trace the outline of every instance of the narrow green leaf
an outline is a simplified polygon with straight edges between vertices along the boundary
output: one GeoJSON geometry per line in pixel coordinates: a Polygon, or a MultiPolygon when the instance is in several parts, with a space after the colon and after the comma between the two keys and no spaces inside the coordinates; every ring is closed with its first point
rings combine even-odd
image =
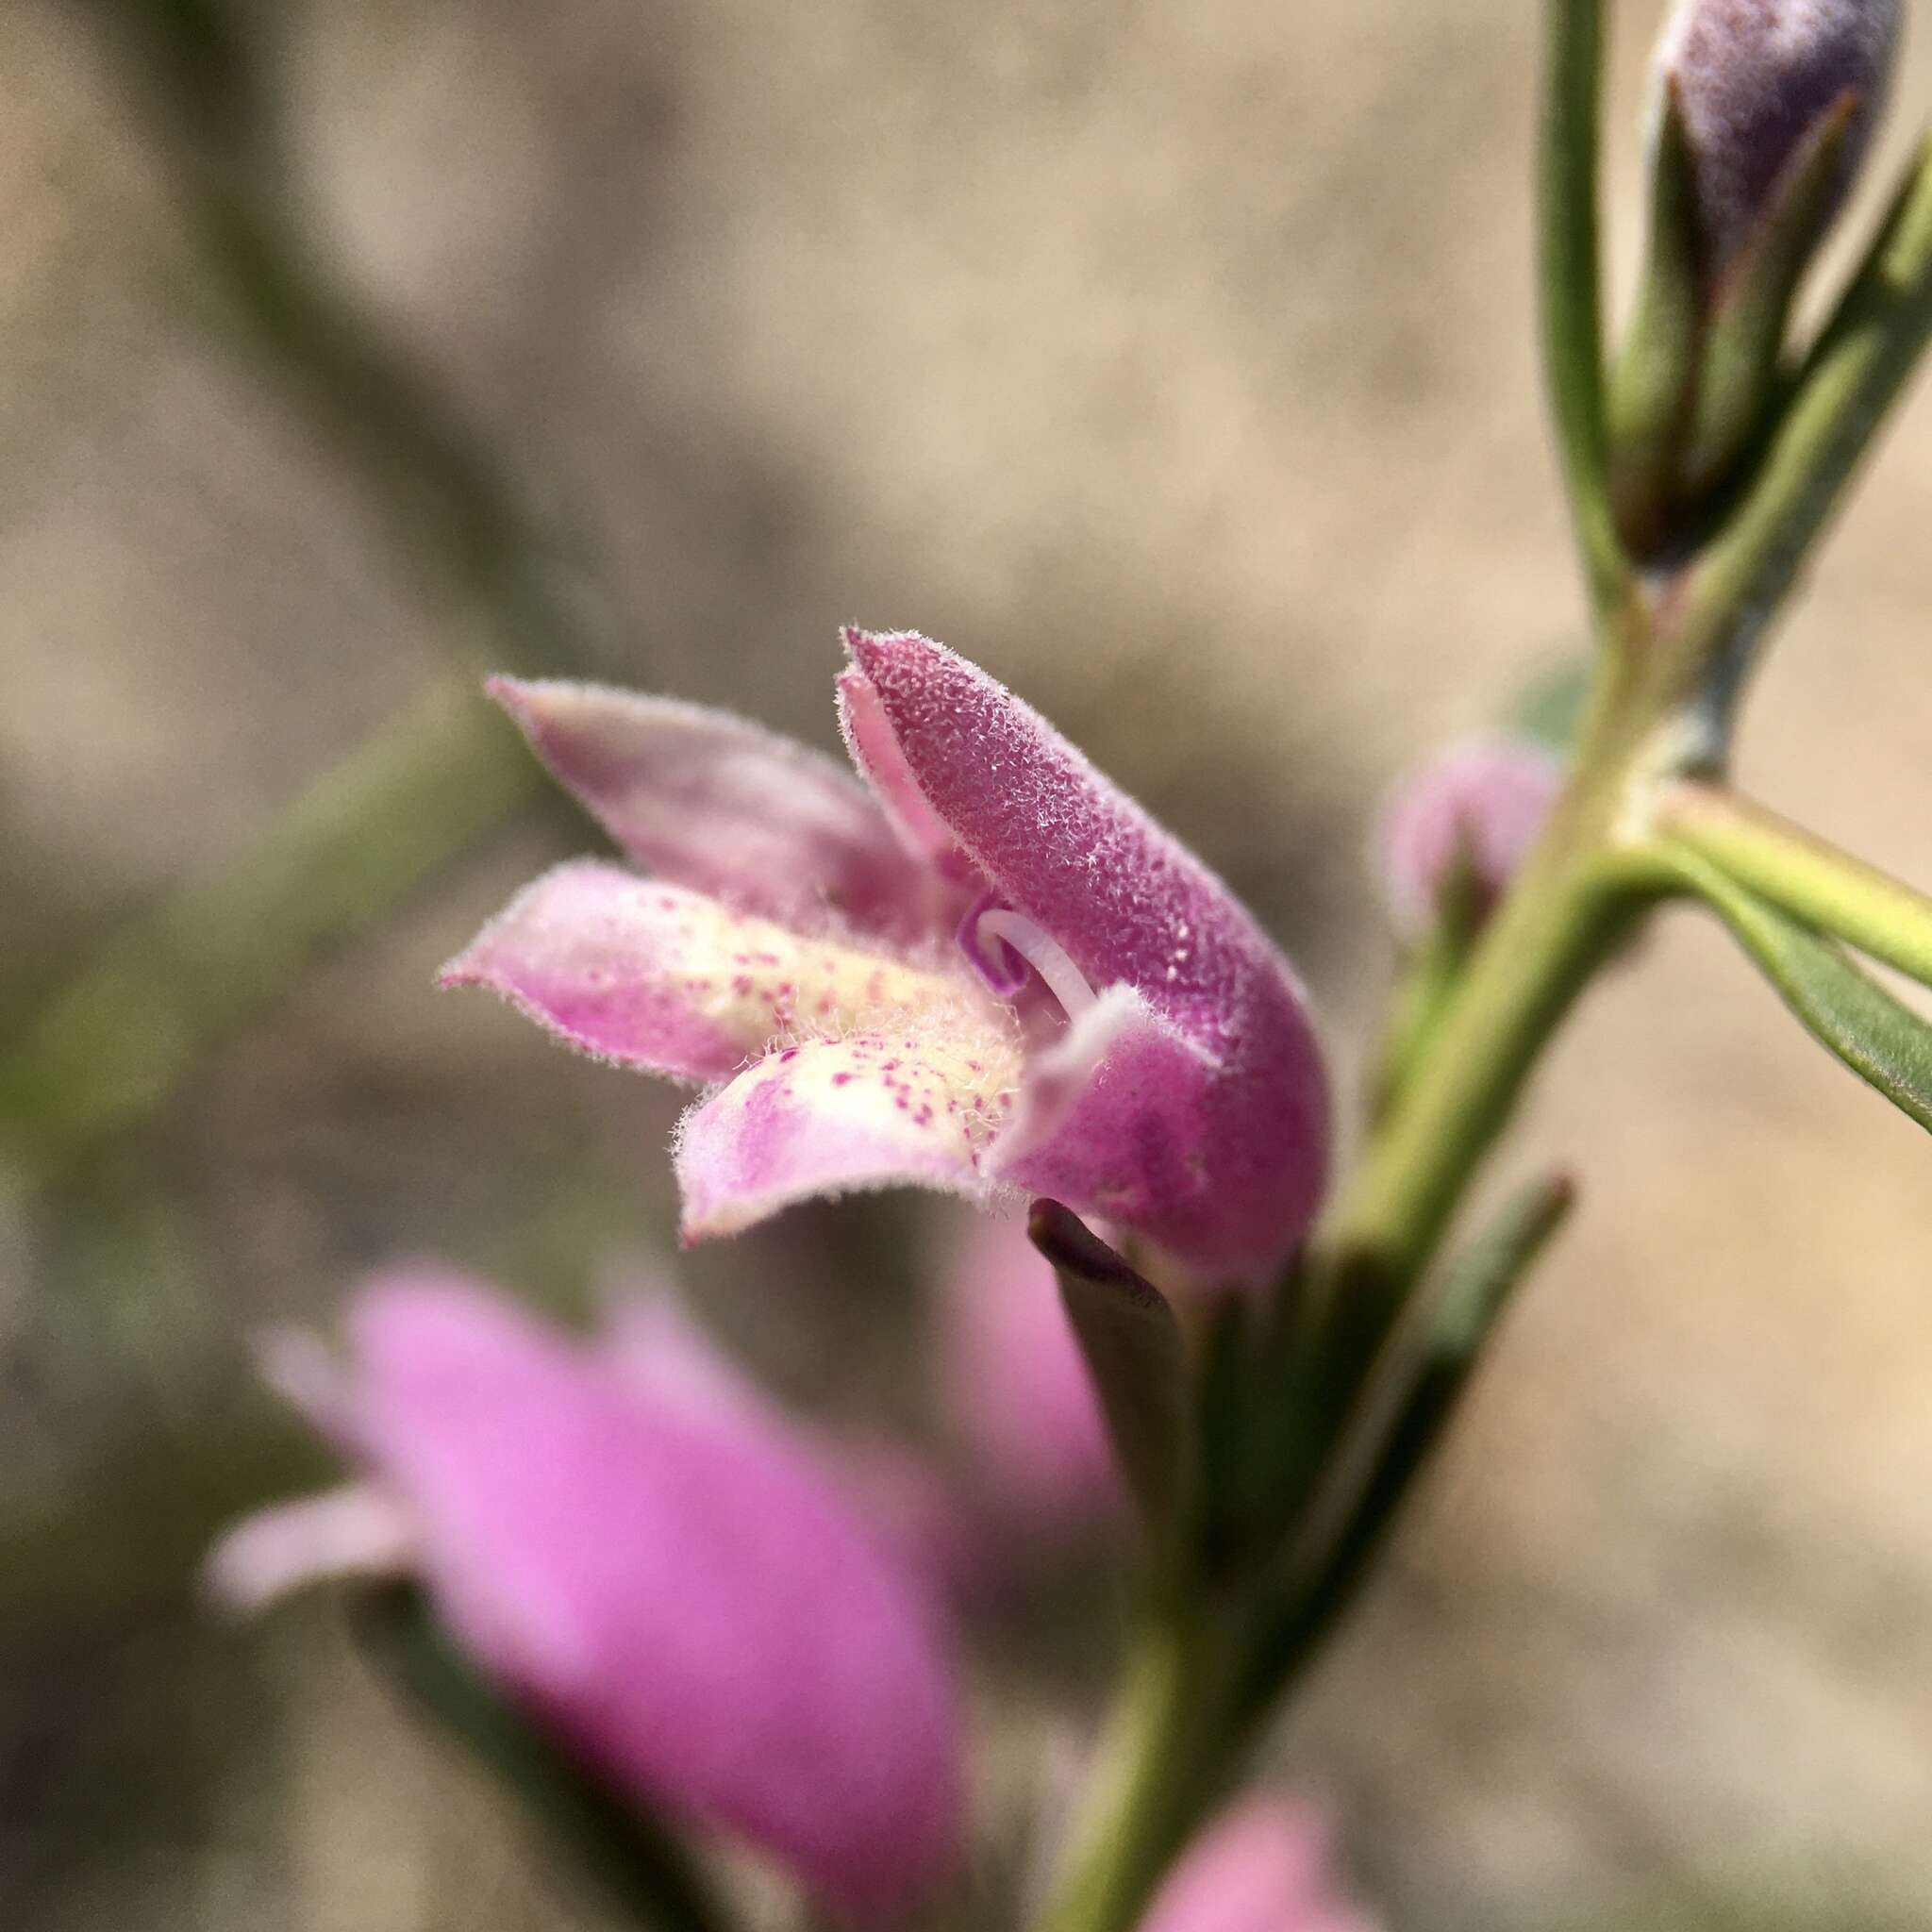
{"type": "Polygon", "coordinates": [[[1610,488],[1620,531],[1639,555],[1654,552],[1667,534],[1680,449],[1690,432],[1706,315],[1705,277],[1695,181],[1678,87],[1668,79],[1650,158],[1650,197],[1646,254],[1637,302],[1618,354],[1609,390],[1610,488]]]}
{"type": "Polygon", "coordinates": [[[1457,1258],[1447,1273],[1430,1326],[1429,1361],[1440,1366],[1467,1364],[1491,1332],[1509,1298],[1568,1217],[1575,1200],[1575,1184],[1568,1174],[1557,1174],[1537,1178],[1513,1193],[1484,1229],[1457,1258]]]}
{"type": "Polygon", "coordinates": [[[1325,1478],[1282,1566],[1281,1608],[1257,1660],[1257,1695],[1269,1694],[1307,1662],[1354,1598],[1383,1545],[1415,1479],[1441,1441],[1509,1299],[1564,1223],[1575,1201],[1574,1184],[1567,1174],[1535,1179],[1515,1193],[1448,1270],[1418,1341],[1393,1375],[1391,1394],[1367,1394],[1363,1422],[1338,1451],[1331,1480],[1325,1478]]]}
{"type": "Polygon", "coordinates": [[[1157,1527],[1172,1524],[1186,1491],[1191,1450],[1187,1423],[1187,1369],[1181,1333],[1170,1306],[1156,1289],[1060,1204],[1043,1199],[1033,1204],[1027,1232],[1055,1271],[1063,1301],[1097,1391],[1118,1463],[1147,1523],[1157,1527]]]}
{"type": "Polygon", "coordinates": [[[1607,489],[1607,435],[1602,341],[1598,164],[1606,0],[1544,0],[1545,49],[1538,158],[1538,273],[1541,332],[1548,391],[1577,541],[1595,608],[1607,611],[1628,592],[1629,570],[1616,529],[1607,489]]]}
{"type": "Polygon", "coordinates": [[[511,1707],[451,1643],[419,1590],[408,1585],[384,1585],[362,1593],[357,1601],[355,1626],[368,1653],[417,1703],[492,1770],[575,1856],[582,1867],[636,1923],[666,1932],[725,1932],[731,1920],[693,1860],[664,1826],[597,1782],[511,1707]]]}
{"type": "Polygon", "coordinates": [[[1710,864],[1679,851],[1671,858],[1682,879],[1718,913],[1809,1033],[1855,1073],[1924,1127],[1932,1130],[1932,1026],[1862,973],[1835,942],[1795,921],[1710,864]]]}

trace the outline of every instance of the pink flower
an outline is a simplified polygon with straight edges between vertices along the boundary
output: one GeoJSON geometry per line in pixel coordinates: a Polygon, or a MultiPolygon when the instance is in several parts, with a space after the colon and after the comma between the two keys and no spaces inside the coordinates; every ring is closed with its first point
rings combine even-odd
{"type": "Polygon", "coordinates": [[[1139,1932],[1375,1932],[1374,1921],[1341,1896],[1331,1876],[1328,1833],[1318,1815],[1279,1796],[1259,1793],[1238,1802],[1212,1824],[1172,1871],[1141,1923],[1139,1932]]]}
{"type": "Polygon", "coordinates": [[[1004,1547],[1013,1534],[1057,1542],[1107,1524],[1118,1515],[1124,1500],[1121,1480],[1091,1379],[1065,1312],[1051,1268],[1027,1239],[1023,1222],[983,1217],[951,1249],[939,1290],[937,1359],[942,1380],[942,1406],[965,1453],[964,1486],[1004,1547]]]}
{"type": "Polygon", "coordinates": [[[527,1710],[608,1780],[671,1817],[733,1833],[772,1855],[829,1901],[864,1912],[893,1908],[927,1888],[953,1861],[961,1827],[960,1727],[948,1671],[922,1591],[857,1517],[811,1444],[777,1415],[664,1302],[640,1306],[602,1349],[578,1346],[469,1280],[426,1270],[378,1277],[353,1303],[346,1370],[310,1338],[284,1339],[271,1364],[275,1377],[362,1469],[348,1488],[265,1511],[237,1526],[210,1557],[210,1583],[227,1602],[249,1607],[320,1574],[372,1570],[417,1574],[454,1637],[527,1710]]]}
{"type": "Polygon", "coordinates": [[[1391,915],[1403,937],[1416,940],[1434,924],[1458,864],[1468,866],[1481,914],[1503,892],[1533,843],[1562,784],[1563,767],[1556,755],[1526,740],[1474,738],[1449,749],[1403,781],[1385,807],[1374,840],[1377,867],[1391,915]]]}
{"type": "Polygon", "coordinates": [[[675,1151],[688,1240],[737,1231],[804,1197],[909,1182],[987,1200],[1003,1190],[1048,1194],[1145,1238],[1204,1277],[1259,1278],[1276,1266],[1307,1229],[1326,1175],[1326,1080],[1303,994],[1286,962],[1220,880],[1106,780],[1040,716],[974,666],[923,637],[846,632],[853,661],[839,689],[846,739],[864,786],[814,754],[724,714],[594,687],[496,680],[491,687],[546,761],[650,877],[592,859],[565,864],[533,883],[442,973],[443,983],[489,985],[573,1045],[618,1063],[706,1084],[709,1091],[685,1117],[675,1151]]]}

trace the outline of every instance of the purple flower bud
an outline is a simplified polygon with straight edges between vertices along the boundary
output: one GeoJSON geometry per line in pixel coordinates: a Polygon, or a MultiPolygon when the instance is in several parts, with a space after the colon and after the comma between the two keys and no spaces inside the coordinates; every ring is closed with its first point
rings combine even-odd
{"type": "Polygon", "coordinates": [[[1409,776],[1396,790],[1383,811],[1374,844],[1385,897],[1397,930],[1407,940],[1422,936],[1438,917],[1459,867],[1467,869],[1480,915],[1504,891],[1536,837],[1562,782],[1562,763],[1546,749],[1523,739],[1477,739],[1456,745],[1409,776]]]}
{"type": "Polygon", "coordinates": [[[278,1381],[360,1466],[362,1479],[329,1495],[267,1510],[234,1528],[209,1559],[212,1588],[245,1607],[324,1573],[414,1573],[452,1634],[522,1707],[609,1783],[668,1817],[733,1833],[788,1866],[819,1895],[854,1912],[891,1911],[926,1889],[953,1861],[961,1824],[960,1718],[924,1591],[855,1510],[813,1444],[774,1411],[664,1303],[635,1309],[602,1350],[578,1346],[471,1281],[427,1270],[378,1277],[354,1302],[346,1370],[313,1341],[282,1347],[272,1366],[278,1381]]]}
{"type": "Polygon", "coordinates": [[[1750,239],[1789,167],[1842,96],[1857,99],[1839,161],[1839,199],[1848,189],[1880,109],[1896,45],[1898,0],[1679,0],[1657,46],[1657,68],[1664,83],[1674,85],[1681,104],[1711,276],[1719,275],[1750,239]]]}
{"type": "Polygon", "coordinates": [[[1278,1796],[1260,1793],[1234,1805],[1204,1833],[1169,1875],[1141,1924],[1139,1932],[1374,1932],[1374,1921],[1345,1899],[1331,1875],[1329,1832],[1318,1813],[1278,1796]]]}

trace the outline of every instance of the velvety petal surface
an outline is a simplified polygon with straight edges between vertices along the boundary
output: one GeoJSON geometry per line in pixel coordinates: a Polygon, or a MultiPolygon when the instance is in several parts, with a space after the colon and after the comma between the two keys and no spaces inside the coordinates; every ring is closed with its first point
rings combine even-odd
{"type": "Polygon", "coordinates": [[[651,873],[715,895],[737,908],[810,929],[836,924],[908,938],[925,926],[930,886],[862,785],[818,752],[722,710],[592,684],[495,678],[487,687],[521,726],[541,758],[636,862],[651,873]]]}
{"type": "MultiPolygon", "coordinates": [[[[1201,1214],[1181,1257],[1209,1273],[1257,1274],[1279,1260],[1306,1230],[1325,1179],[1328,1136],[1327,1082],[1305,999],[1285,960],[1222,881],[1109,782],[1039,714],[958,655],[916,634],[871,634],[848,631],[846,643],[890,732],[904,774],[989,888],[1046,935],[1096,991],[1124,985],[1140,994],[1151,1017],[1197,1049],[1210,1074],[1199,1086],[1201,1214]]],[[[1109,1113],[1124,1130],[1160,1143],[1169,1123],[1124,1105],[1128,1083],[1110,1081],[1109,1113]]],[[[1154,1033],[1142,1028],[1135,1089],[1149,1093],[1154,1033]]]]}
{"type": "Polygon", "coordinates": [[[619,1064],[693,1079],[721,1080],[774,1043],[853,1029],[885,1012],[912,1013],[956,1002],[954,980],[830,937],[808,938],[768,920],[732,910],[715,898],[599,861],[568,861],[534,881],[440,974],[441,985],[486,985],[575,1047],[619,1064]]]}
{"type": "Polygon", "coordinates": [[[954,1857],[960,1823],[960,1734],[950,1677],[923,1595],[851,1510],[815,1450],[730,1375],[707,1377],[674,1357],[655,1384],[633,1358],[619,1370],[462,1279],[418,1274],[381,1281],[362,1295],[351,1318],[367,1432],[380,1476],[411,1507],[425,1578],[451,1630],[529,1707],[608,1774],[673,1815],[738,1831],[791,1866],[823,1895],[858,1911],[891,1908],[932,1881],[954,1857]]]}
{"type": "Polygon", "coordinates": [[[984,1196],[991,1187],[982,1166],[1009,1112],[1022,1061],[1017,1035],[1006,1014],[962,991],[950,1008],[928,1007],[899,1030],[858,1031],[841,1039],[799,1041],[763,1058],[685,1116],[675,1152],[687,1241],[737,1232],[801,1199],[903,1182],[984,1196]]]}

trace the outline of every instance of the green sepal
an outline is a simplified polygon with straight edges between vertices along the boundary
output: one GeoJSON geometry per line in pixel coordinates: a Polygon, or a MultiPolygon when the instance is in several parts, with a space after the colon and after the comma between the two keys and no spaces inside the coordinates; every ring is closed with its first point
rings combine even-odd
{"type": "Polygon", "coordinates": [[[1425,1373],[1448,1370],[1465,1373],[1503,1312],[1509,1298],[1561,1227],[1574,1205],[1576,1187],[1569,1174],[1554,1174],[1530,1181],[1511,1195],[1485,1228],[1454,1261],[1445,1277],[1431,1321],[1425,1373]]]}
{"type": "Polygon", "coordinates": [[[1463,973],[1490,908],[1477,871],[1475,856],[1466,839],[1444,871],[1435,900],[1435,917],[1404,958],[1370,1081],[1369,1109],[1371,1124],[1381,1121],[1395,1105],[1415,1068],[1421,1064],[1463,973]]]}
{"type": "Polygon", "coordinates": [[[1752,238],[1725,270],[1722,283],[1713,292],[1690,432],[1677,461],[1677,487],[1685,500],[1701,499],[1724,482],[1739,458],[1760,433],[1775,390],[1794,294],[1833,211],[1841,183],[1843,148],[1861,102],[1856,90],[1841,92],[1800,144],[1784,171],[1752,238]]]}
{"type": "Polygon", "coordinates": [[[453,1643],[419,1590],[409,1584],[385,1584],[362,1591],[354,1601],[353,1624],[365,1651],[413,1701],[488,1766],[575,1857],[583,1870],[638,1923],[667,1932],[724,1932],[732,1921],[691,1856],[664,1825],[628,1797],[620,1798],[597,1781],[504,1698],[453,1643]]]}
{"type": "Polygon", "coordinates": [[[1634,309],[1609,379],[1607,408],[1610,444],[1609,487],[1613,509],[1623,540],[1638,557],[1654,553],[1665,536],[1677,495],[1678,458],[1693,417],[1707,313],[1706,274],[1693,165],[1677,82],[1666,80],[1652,150],[1646,257],[1634,309]]]}
{"type": "Polygon", "coordinates": [[[1279,1604],[1257,1666],[1257,1695],[1301,1670],[1355,1596],[1422,1469],[1443,1437],[1508,1303],[1566,1220],[1575,1201],[1574,1182],[1560,1173],[1536,1179],[1517,1191],[1446,1271],[1421,1328],[1386,1381],[1380,1372],[1361,1392],[1357,1412],[1366,1441],[1343,1444],[1310,1505],[1308,1521],[1319,1529],[1324,1514],[1331,1527],[1319,1538],[1313,1562],[1300,1536],[1285,1549],[1276,1589],[1279,1604]]]}
{"type": "Polygon", "coordinates": [[[1794,920],[1705,860],[1679,851],[1672,858],[1680,877],[1717,912],[1807,1031],[1835,1057],[1922,1126],[1932,1131],[1932,1026],[1861,972],[1836,942],[1794,920]]]}
{"type": "Polygon", "coordinates": [[[1183,1339],[1173,1310],[1161,1293],[1059,1203],[1042,1199],[1032,1204],[1028,1235],[1053,1268],[1068,1315],[1097,1393],[1118,1465],[1147,1524],[1162,1536],[1174,1524],[1192,1485],[1193,1441],[1189,1427],[1188,1372],[1183,1339]]]}

